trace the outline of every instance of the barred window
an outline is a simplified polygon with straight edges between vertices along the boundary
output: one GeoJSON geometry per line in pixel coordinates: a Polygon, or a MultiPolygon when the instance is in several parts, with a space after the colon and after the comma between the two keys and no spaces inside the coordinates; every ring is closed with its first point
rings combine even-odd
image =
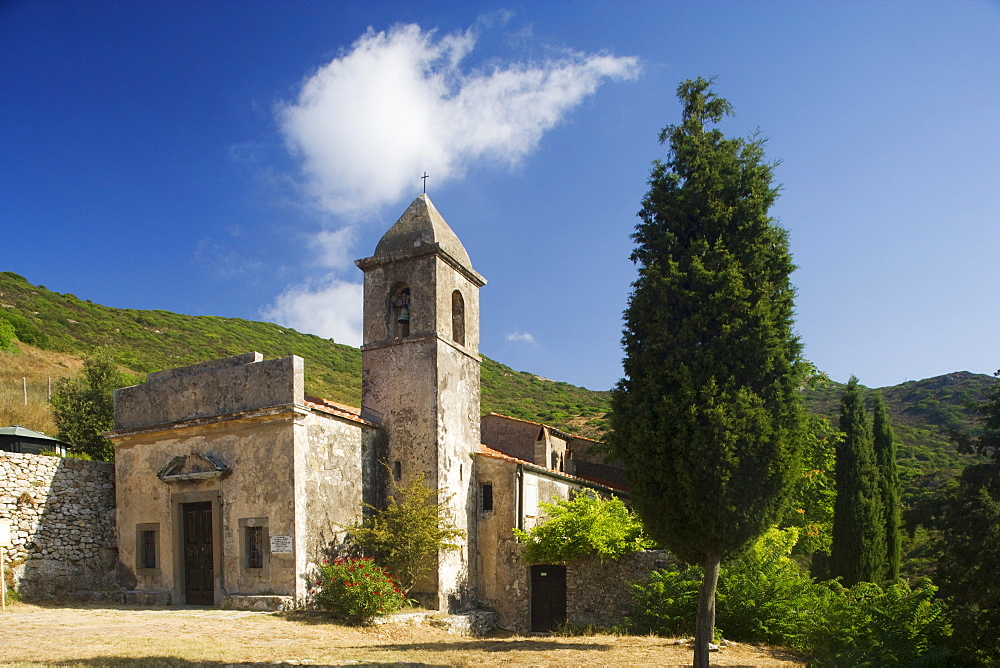
{"type": "Polygon", "coordinates": [[[485,482],[480,485],[480,491],[481,505],[480,503],[481,512],[493,512],[493,488],[492,483],[485,482]]]}
{"type": "Polygon", "coordinates": [[[139,568],[152,569],[157,567],[156,560],[156,530],[142,530],[140,533],[140,551],[139,568]]]}
{"type": "Polygon", "coordinates": [[[246,568],[251,569],[263,569],[263,540],[264,536],[263,531],[264,527],[260,526],[247,526],[245,529],[245,537],[246,543],[245,547],[246,563],[246,568]]]}

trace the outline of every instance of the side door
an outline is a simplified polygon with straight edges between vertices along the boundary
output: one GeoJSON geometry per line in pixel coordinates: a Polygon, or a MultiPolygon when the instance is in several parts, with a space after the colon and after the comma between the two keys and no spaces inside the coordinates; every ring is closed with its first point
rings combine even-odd
{"type": "Polygon", "coordinates": [[[530,567],[531,605],[531,631],[536,632],[550,632],[566,620],[566,567],[559,565],[536,565],[530,567]]]}

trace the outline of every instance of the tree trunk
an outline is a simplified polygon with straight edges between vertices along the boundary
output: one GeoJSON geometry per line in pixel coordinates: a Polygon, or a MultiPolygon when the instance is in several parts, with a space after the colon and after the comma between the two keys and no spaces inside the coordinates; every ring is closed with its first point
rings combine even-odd
{"type": "Polygon", "coordinates": [[[706,554],[705,573],[700,591],[697,617],[693,667],[698,668],[706,668],[710,665],[709,656],[709,645],[714,639],[716,593],[721,559],[720,555],[714,552],[706,554]]]}

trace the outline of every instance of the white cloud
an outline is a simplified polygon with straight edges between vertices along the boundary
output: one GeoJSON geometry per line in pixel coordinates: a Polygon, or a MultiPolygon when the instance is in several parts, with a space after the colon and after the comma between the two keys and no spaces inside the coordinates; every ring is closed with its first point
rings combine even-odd
{"type": "Polygon", "coordinates": [[[536,343],[534,336],[528,332],[517,331],[506,334],[506,338],[507,342],[520,342],[532,344],[536,343]]]}
{"type": "Polygon", "coordinates": [[[363,290],[362,285],[337,279],[332,276],[328,276],[318,283],[310,283],[289,287],[270,305],[261,310],[261,315],[266,319],[297,330],[332,339],[337,342],[357,347],[362,343],[362,308],[363,290]]]}
{"type": "MultiPolygon", "coordinates": [[[[320,280],[290,286],[260,313],[271,321],[351,345],[361,344],[362,285],[338,279],[336,274],[350,267],[357,234],[351,220],[378,213],[378,209],[416,191],[419,175],[427,170],[438,185],[459,177],[475,161],[492,161],[512,166],[534,151],[545,132],[555,126],[604,81],[634,78],[639,72],[638,60],[601,54],[568,53],[539,63],[492,64],[489,69],[474,70],[461,65],[477,44],[474,29],[442,35],[412,25],[398,25],[382,33],[370,29],[352,45],[305,80],[296,100],[279,106],[276,113],[287,148],[300,158],[308,190],[323,210],[339,218],[340,228],[320,231],[310,238],[311,264],[331,272],[320,280]]],[[[507,336],[508,341],[535,343],[531,333],[519,332],[507,336]]],[[[254,146],[239,146],[234,155],[253,161],[254,146]]],[[[490,20],[478,22],[488,29],[490,20]]]]}
{"type": "Polygon", "coordinates": [[[311,245],[317,253],[317,262],[320,266],[331,269],[342,270],[353,266],[351,249],[356,237],[354,228],[349,226],[334,230],[322,230],[314,234],[311,238],[311,245]]]}
{"type": "Polygon", "coordinates": [[[461,176],[471,162],[486,159],[514,165],[536,148],[541,137],[606,79],[633,79],[639,72],[637,59],[599,54],[570,53],[540,63],[496,65],[487,70],[464,70],[461,62],[475,48],[476,34],[471,30],[439,36],[410,23],[378,33],[371,29],[344,52],[306,79],[296,101],[278,107],[278,120],[288,148],[300,157],[310,191],[324,209],[337,215],[360,216],[397,201],[416,187],[418,175],[427,170],[437,185],[461,176]]]}

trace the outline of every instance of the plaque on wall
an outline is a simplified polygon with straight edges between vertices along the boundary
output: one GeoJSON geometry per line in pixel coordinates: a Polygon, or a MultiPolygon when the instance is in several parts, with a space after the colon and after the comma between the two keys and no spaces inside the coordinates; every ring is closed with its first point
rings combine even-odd
{"type": "Polygon", "coordinates": [[[289,535],[274,535],[270,537],[270,552],[273,554],[288,554],[292,553],[292,537],[289,535]]]}

